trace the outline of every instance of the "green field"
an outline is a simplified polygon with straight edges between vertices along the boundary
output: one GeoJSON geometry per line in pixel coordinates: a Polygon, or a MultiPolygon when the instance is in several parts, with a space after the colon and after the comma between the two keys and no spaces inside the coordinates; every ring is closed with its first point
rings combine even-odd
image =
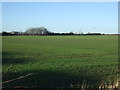
{"type": "Polygon", "coordinates": [[[118,36],[110,36],[106,35],[94,36],[87,36],[82,35],[84,36],[3,36],[2,39],[3,48],[2,52],[3,58],[2,62],[3,66],[3,73],[5,73],[3,77],[3,82],[9,80],[22,76],[33,73],[32,75],[27,77],[4,84],[3,83],[3,87],[14,87],[18,86],[31,87],[71,87],[71,84],[74,85],[78,84],[83,85],[88,85],[92,87],[97,87],[102,84],[107,84],[116,83],[117,79],[118,69],[118,36]],[[11,68],[8,71],[7,68],[11,68]]]}

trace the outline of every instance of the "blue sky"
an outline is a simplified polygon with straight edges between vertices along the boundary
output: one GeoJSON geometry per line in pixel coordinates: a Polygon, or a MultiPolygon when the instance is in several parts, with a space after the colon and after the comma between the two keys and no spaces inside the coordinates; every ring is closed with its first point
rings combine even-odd
{"type": "Polygon", "coordinates": [[[28,28],[33,27],[38,27],[43,26],[49,29],[49,31],[56,32],[69,32],[71,31],[79,33],[80,32],[86,33],[89,32],[111,33],[118,33],[118,3],[116,2],[15,2],[6,2],[2,3],[2,22],[3,30],[6,31],[24,31],[28,28]]]}

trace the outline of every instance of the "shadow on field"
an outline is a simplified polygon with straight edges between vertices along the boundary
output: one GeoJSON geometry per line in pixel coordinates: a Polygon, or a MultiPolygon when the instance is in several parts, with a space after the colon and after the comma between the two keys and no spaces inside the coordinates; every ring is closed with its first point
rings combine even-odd
{"type": "MultiPolygon", "coordinates": [[[[79,71],[75,71],[78,73],[73,72],[76,70],[68,71],[54,69],[55,67],[51,69],[50,68],[44,69],[46,68],[41,69],[37,68],[31,68],[31,70],[26,70],[24,71],[22,70],[18,72],[9,72],[11,73],[4,75],[6,76],[2,78],[3,83],[4,81],[12,80],[14,81],[3,84],[3,87],[7,87],[11,88],[19,86],[31,88],[33,87],[40,88],[61,88],[78,87],[85,86],[97,88],[102,84],[106,82],[107,80],[105,72],[103,73],[99,71],[99,72],[93,72],[94,67],[90,68],[91,69],[83,68],[79,68],[79,71]],[[18,78],[18,77],[28,75],[28,74],[32,74],[31,75],[24,78],[13,80],[13,79],[18,78]]],[[[17,64],[23,64],[31,61],[30,59],[26,58],[20,58],[12,57],[15,55],[19,55],[19,53],[11,52],[3,52],[3,63],[4,65],[17,64]]],[[[100,69],[96,70],[98,71],[100,69]]]]}
{"type": "MultiPolygon", "coordinates": [[[[83,75],[77,75],[73,73],[72,74],[63,72],[64,71],[61,71],[57,72],[59,71],[43,70],[33,70],[35,71],[30,70],[32,71],[27,71],[16,73],[12,73],[7,76],[7,79],[8,80],[19,77],[25,75],[32,73],[34,74],[32,75],[22,79],[17,80],[4,84],[3,83],[3,87],[10,87],[12,88],[18,86],[22,86],[32,88],[32,87],[41,88],[59,88],[64,87],[62,88],[77,87],[74,85],[76,85],[80,87],[81,86],[86,85],[90,86],[89,85],[92,87],[98,88],[99,84],[100,85],[102,78],[100,75],[97,75],[97,78],[96,75],[86,75],[86,72],[83,77],[83,75]]],[[[3,82],[4,80],[5,82],[6,78],[3,78],[3,82]]]]}
{"type": "Polygon", "coordinates": [[[22,64],[32,61],[31,59],[27,58],[21,58],[19,57],[25,54],[14,52],[12,52],[2,51],[2,64],[4,65],[17,64],[22,64]]]}

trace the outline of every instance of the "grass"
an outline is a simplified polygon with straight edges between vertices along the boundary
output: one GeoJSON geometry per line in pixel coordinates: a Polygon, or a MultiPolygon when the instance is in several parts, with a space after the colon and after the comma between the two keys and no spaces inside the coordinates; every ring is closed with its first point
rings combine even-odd
{"type": "Polygon", "coordinates": [[[48,87],[70,87],[71,84],[75,85],[76,84],[84,85],[89,85],[93,87],[97,87],[102,84],[107,84],[116,83],[117,79],[118,69],[118,36],[111,36],[103,35],[105,36],[100,35],[102,36],[3,36],[2,39],[3,49],[2,54],[3,52],[3,73],[6,73],[4,77],[3,76],[3,81],[4,81],[16,78],[30,73],[34,73],[34,74],[28,77],[21,80],[17,80],[6,84],[3,84],[3,87],[13,87],[17,86],[34,87],[39,87],[43,88],[48,87]],[[11,64],[12,64],[12,69],[5,71],[11,64]]]}

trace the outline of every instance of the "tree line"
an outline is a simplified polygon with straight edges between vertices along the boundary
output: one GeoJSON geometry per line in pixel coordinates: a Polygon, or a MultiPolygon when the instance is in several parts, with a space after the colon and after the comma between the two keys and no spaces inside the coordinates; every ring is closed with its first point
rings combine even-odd
{"type": "Polygon", "coordinates": [[[31,27],[33,28],[29,28],[24,32],[20,32],[16,31],[8,32],[4,31],[0,34],[3,36],[14,36],[16,35],[20,36],[18,35],[22,36],[20,35],[31,36],[29,35],[33,36],[37,36],[50,35],[104,35],[100,33],[92,33],[88,32],[87,34],[81,33],[78,34],[76,33],[71,32],[67,33],[55,33],[48,30],[47,28],[43,27],[31,27]]]}

